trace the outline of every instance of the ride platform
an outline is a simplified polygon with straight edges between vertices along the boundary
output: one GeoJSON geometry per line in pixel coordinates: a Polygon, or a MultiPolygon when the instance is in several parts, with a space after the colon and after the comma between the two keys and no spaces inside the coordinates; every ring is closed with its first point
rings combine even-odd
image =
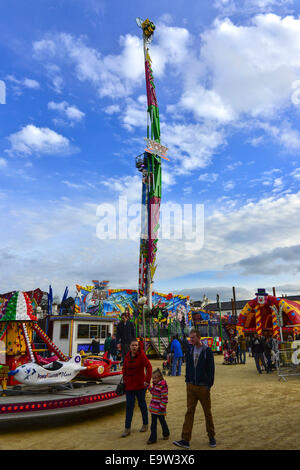
{"type": "Polygon", "coordinates": [[[6,396],[0,396],[0,423],[9,422],[55,416],[90,412],[125,402],[125,395],[116,395],[116,388],[121,378],[117,376],[102,378],[100,382],[75,380],[69,384],[64,386],[49,386],[33,387],[21,385],[12,387],[8,387],[5,391],[6,396]]]}

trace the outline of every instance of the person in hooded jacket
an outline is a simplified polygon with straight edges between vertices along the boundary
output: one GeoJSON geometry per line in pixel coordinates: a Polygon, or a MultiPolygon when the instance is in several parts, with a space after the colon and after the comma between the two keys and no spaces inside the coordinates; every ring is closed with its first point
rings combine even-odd
{"type": "Polygon", "coordinates": [[[123,369],[123,379],[125,387],[126,401],[126,411],[125,428],[122,437],[127,437],[131,431],[131,425],[135,402],[136,397],[142,416],[143,425],[139,432],[144,432],[148,430],[148,411],[145,397],[147,388],[149,387],[152,375],[152,367],[150,362],[143,351],[139,347],[139,342],[135,339],[130,342],[130,349],[124,358],[123,369]]]}
{"type": "Polygon", "coordinates": [[[173,441],[173,444],[185,448],[190,448],[190,443],[194,421],[194,416],[198,402],[200,402],[204,413],[206,425],[206,430],[208,435],[210,447],[216,447],[215,431],[211,409],[211,402],[210,391],[214,381],[215,367],[213,354],[212,350],[201,341],[201,335],[198,330],[192,329],[190,335],[191,346],[186,356],[186,375],[185,379],[187,388],[187,409],[183,426],[181,440],[173,441]]]}

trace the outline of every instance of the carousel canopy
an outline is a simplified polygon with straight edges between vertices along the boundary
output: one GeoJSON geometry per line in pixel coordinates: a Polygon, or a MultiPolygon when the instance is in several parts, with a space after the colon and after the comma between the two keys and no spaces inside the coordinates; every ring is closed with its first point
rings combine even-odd
{"type": "Polygon", "coordinates": [[[35,321],[38,319],[33,315],[33,311],[30,299],[28,295],[24,292],[18,291],[11,294],[6,300],[0,312],[0,322],[15,321],[35,321]]]}

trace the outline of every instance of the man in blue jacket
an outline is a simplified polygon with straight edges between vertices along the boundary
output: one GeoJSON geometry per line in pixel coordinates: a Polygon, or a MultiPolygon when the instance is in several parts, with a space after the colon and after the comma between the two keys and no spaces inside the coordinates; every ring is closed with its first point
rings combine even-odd
{"type": "Polygon", "coordinates": [[[172,364],[171,375],[173,376],[177,375],[179,376],[181,375],[181,371],[182,359],[183,355],[181,345],[178,339],[177,335],[176,335],[173,340],[171,344],[171,348],[170,350],[172,354],[172,364]]]}
{"type": "Polygon", "coordinates": [[[211,410],[211,406],[210,389],[213,385],[214,381],[214,370],[215,370],[213,353],[211,349],[201,342],[201,336],[199,331],[192,329],[190,332],[190,339],[191,345],[186,355],[186,373],[187,395],[187,410],[182,430],[182,440],[172,442],[179,447],[189,448],[191,438],[195,412],[198,401],[200,401],[204,412],[206,423],[206,428],[209,439],[209,445],[216,448],[215,432],[211,410]]]}

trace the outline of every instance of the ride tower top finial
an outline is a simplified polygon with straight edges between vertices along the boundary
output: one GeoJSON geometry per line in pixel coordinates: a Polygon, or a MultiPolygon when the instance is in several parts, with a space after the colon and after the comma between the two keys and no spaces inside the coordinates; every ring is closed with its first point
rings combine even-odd
{"type": "Polygon", "coordinates": [[[154,23],[147,18],[147,19],[143,21],[140,17],[136,18],[136,22],[139,28],[140,27],[143,31],[143,35],[146,42],[149,43],[152,41],[153,36],[155,28],[155,27],[154,23]]]}

